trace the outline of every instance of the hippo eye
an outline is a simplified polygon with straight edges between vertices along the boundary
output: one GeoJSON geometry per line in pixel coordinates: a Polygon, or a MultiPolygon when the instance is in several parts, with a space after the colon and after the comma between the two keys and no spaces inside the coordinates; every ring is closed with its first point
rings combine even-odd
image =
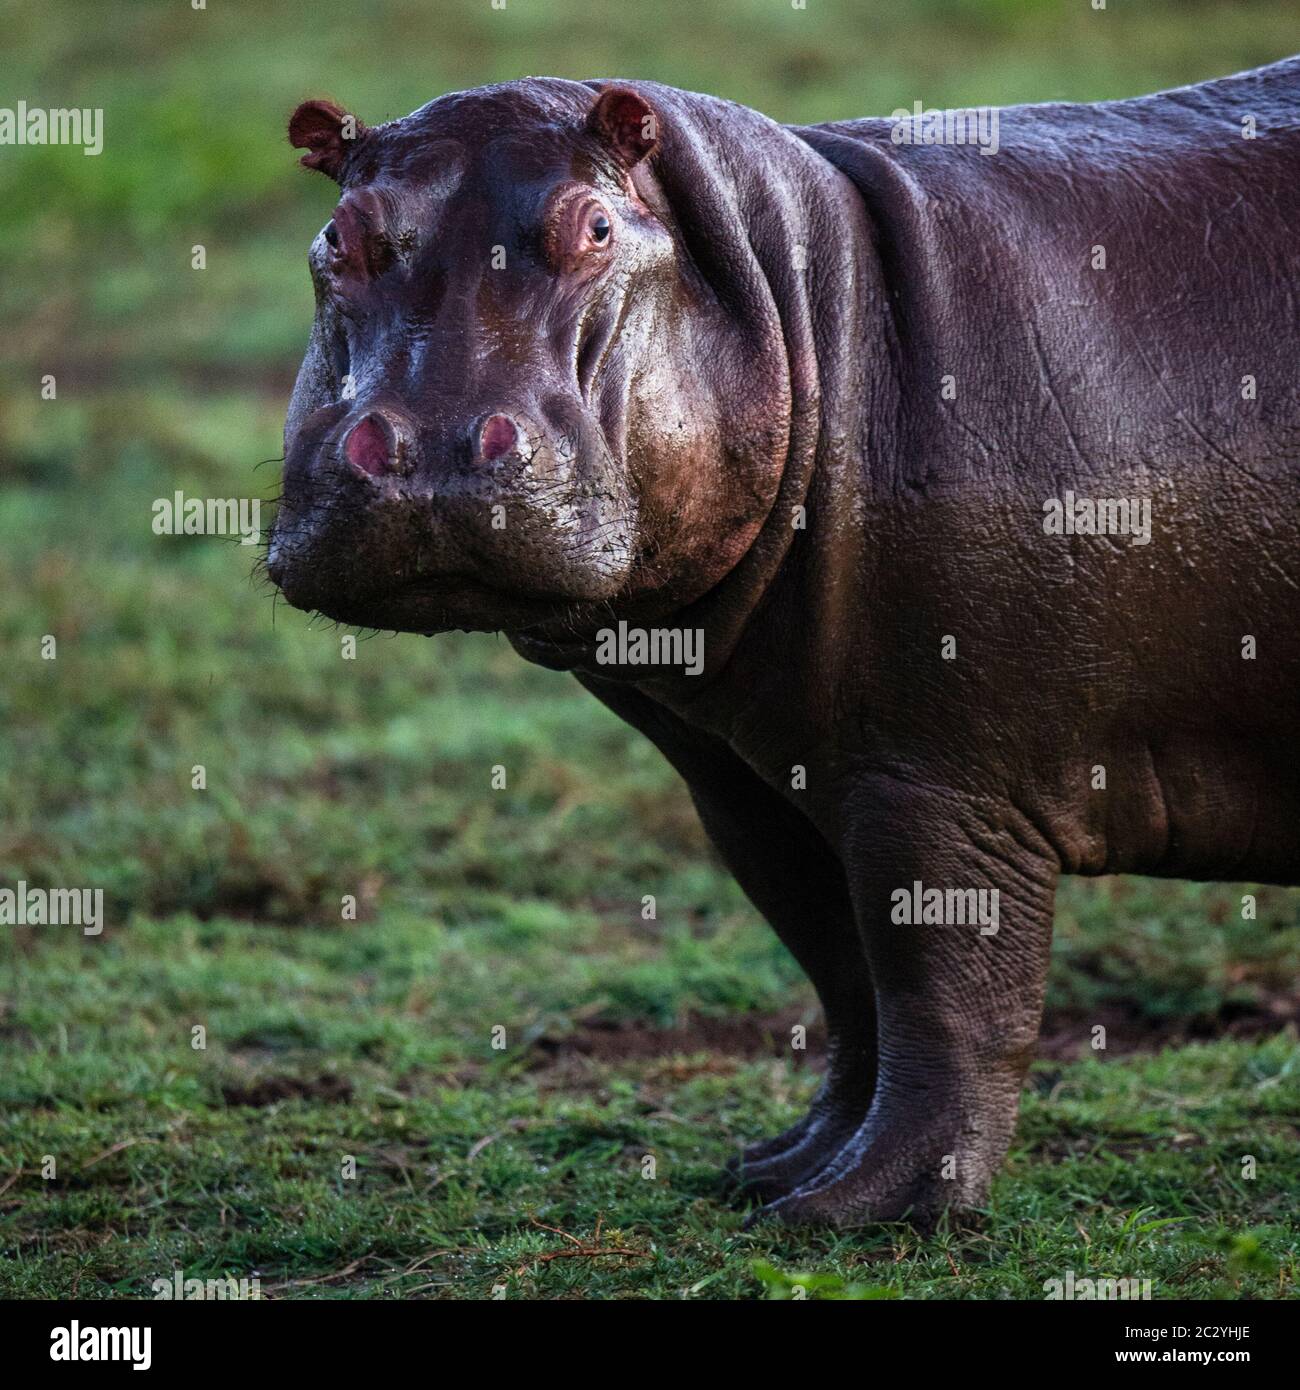
{"type": "Polygon", "coordinates": [[[593,242],[600,246],[608,241],[611,231],[611,222],[602,208],[595,208],[588,218],[588,232],[593,242]]]}
{"type": "Polygon", "coordinates": [[[541,238],[543,251],[551,268],[557,272],[591,274],[598,274],[608,267],[610,260],[609,252],[616,239],[614,216],[604,204],[586,190],[569,185],[561,188],[544,212],[541,238]]]}
{"type": "Polygon", "coordinates": [[[327,225],[324,232],[325,239],[331,248],[337,249],[339,245],[339,234],[335,223],[332,219],[327,225]]]}

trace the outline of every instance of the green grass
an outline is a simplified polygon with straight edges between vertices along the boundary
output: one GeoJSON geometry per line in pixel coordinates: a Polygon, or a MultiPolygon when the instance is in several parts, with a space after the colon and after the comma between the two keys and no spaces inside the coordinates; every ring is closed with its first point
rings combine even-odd
{"type": "Polygon", "coordinates": [[[191,1278],[258,1273],[266,1296],[362,1297],[401,1294],[481,1298],[503,1284],[511,1297],[760,1297],[755,1260],[911,1297],[1041,1297],[1046,1278],[1149,1277],[1157,1297],[1291,1295],[1295,1285],[1297,1056],[1292,1038],[1188,1047],[1153,1057],[1036,1068],[1014,1150],[982,1230],[920,1237],[901,1227],[840,1238],[742,1230],[740,1215],[720,1201],[715,1170],[738,1141],[788,1122],[809,1090],[808,1073],[779,1060],[743,1060],[707,1052],[608,1066],[529,1047],[607,995],[640,993],[738,1005],[746,984],[760,997],[776,968],[757,933],[732,925],[711,936],[707,965],[686,932],[666,932],[651,956],[632,928],[577,921],[538,903],[513,905],[480,925],[449,926],[396,910],[377,923],[319,928],[178,917],[135,922],[97,943],[19,952],[7,1028],[5,1169],[25,1168],[6,1196],[4,1291],[24,1296],[139,1294],[177,1265],[191,1278]],[[350,1098],[249,1105],[257,1079],[298,1077],[311,1086],[332,1075],[350,1084],[350,1098]],[[569,1244],[547,1226],[614,1253],[544,1259],[569,1244]],[[57,1175],[45,1182],[37,1172],[43,1154],[57,1157],[57,1175]],[[190,1046],[195,1023],[207,1028],[206,1051],[190,1046]],[[509,1048],[492,1050],[493,1026],[504,1025],[509,1048]],[[1257,1161],[1254,1181],[1241,1177],[1244,1154],[1257,1161]],[[357,1177],[340,1176],[350,1154],[357,1177]]]}
{"type": "Polygon", "coordinates": [[[585,0],[511,0],[507,12],[457,3],[375,5],[360,43],[352,5],[232,7],[50,5],[6,16],[14,91],[35,104],[104,103],[108,146],[98,161],[67,150],[4,151],[0,164],[5,386],[0,407],[0,885],[102,886],[109,926],[94,940],[66,928],[3,929],[0,949],[0,1294],[35,1297],[146,1295],[154,1278],[258,1274],[267,1297],[583,1297],[782,1297],[797,1276],[815,1297],[1037,1298],[1063,1274],[1151,1278],[1155,1296],[1295,1296],[1300,1094],[1295,1028],[1300,892],[1127,880],[1068,884],[1061,897],[1049,1005],[1050,1058],[1035,1066],[1015,1147],[980,1228],[920,1236],[900,1226],[838,1237],[743,1229],[716,1176],[735,1145],[791,1122],[816,1081],[780,1044],[783,1029],[816,1013],[797,968],[711,857],[683,790],[651,748],[562,676],[524,665],[500,638],[370,638],[343,660],[340,631],[273,604],[247,548],[215,539],[154,537],[150,503],[169,494],[274,496],[284,395],[310,315],[303,251],[329,207],[328,184],[294,171],[282,119],[300,96],[333,91],[376,120],[447,89],[527,73],[646,75],[724,93],[797,121],[929,103],[1123,95],[1281,57],[1288,37],[1274,6],[988,4],[759,3],[602,7],[597,25],[585,0]],[[586,1055],[612,1020],[637,1030],[638,1056],[586,1055]],[[208,245],[209,270],[188,270],[190,245],[208,245]],[[43,372],[59,377],[57,401],[37,397],[43,372]],[[1240,915],[1246,891],[1258,892],[1258,920],[1240,915]],[[676,1026],[656,1057],[649,1030],[676,1026]],[[1112,1046],[1089,1057],[1094,1023],[1112,1046]]]}

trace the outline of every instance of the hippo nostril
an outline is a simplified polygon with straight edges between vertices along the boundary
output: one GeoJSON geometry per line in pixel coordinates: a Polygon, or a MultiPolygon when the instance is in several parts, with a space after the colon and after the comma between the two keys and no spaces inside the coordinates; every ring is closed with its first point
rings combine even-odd
{"type": "Polygon", "coordinates": [[[479,430],[478,453],[483,460],[491,462],[520,449],[523,439],[522,433],[513,419],[503,414],[493,414],[485,420],[479,430]]]}
{"type": "Polygon", "coordinates": [[[377,477],[399,470],[398,441],[391,426],[382,416],[373,413],[365,416],[348,432],[344,445],[345,456],[355,469],[369,476],[377,477]]]}

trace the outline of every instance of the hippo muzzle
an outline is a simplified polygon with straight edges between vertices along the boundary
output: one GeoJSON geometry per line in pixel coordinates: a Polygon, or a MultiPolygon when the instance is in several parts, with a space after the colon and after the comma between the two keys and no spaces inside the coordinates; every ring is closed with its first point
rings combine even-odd
{"type": "Polygon", "coordinates": [[[445,429],[418,422],[407,406],[373,397],[359,403],[324,406],[308,416],[288,446],[283,497],[270,544],[267,571],[292,604],[352,624],[432,633],[452,627],[491,628],[532,623],[574,605],[598,603],[611,597],[626,580],[633,553],[630,497],[598,426],[585,417],[581,406],[557,395],[526,408],[449,410],[445,429]]]}

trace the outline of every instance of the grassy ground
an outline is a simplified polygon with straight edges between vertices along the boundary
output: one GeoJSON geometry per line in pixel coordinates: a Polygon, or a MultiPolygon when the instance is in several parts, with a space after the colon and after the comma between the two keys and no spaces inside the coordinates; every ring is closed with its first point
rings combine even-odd
{"type": "Polygon", "coordinates": [[[339,6],[234,8],[50,5],[6,16],[19,93],[32,103],[105,105],[107,152],[5,151],[0,166],[5,382],[0,419],[0,884],[103,887],[108,927],[98,939],[50,926],[0,932],[0,1293],[32,1297],[146,1295],[155,1277],[259,1274],[264,1296],[663,1297],[780,1297],[799,1273],[817,1296],[1040,1297],[1047,1278],[1150,1277],[1155,1297],[1295,1295],[1300,1071],[1295,1035],[1300,893],[1260,889],[1258,921],[1241,919],[1242,886],[1199,887],[1134,880],[1068,885],[1060,904],[1048,1023],[1014,1150],[981,1229],[921,1237],[897,1227],[845,1238],[743,1230],[715,1175],[736,1144],[789,1123],[813,1090],[818,1047],[793,1055],[788,1029],[816,1016],[800,973],[711,858],[682,789],[650,748],[561,676],[527,667],[498,638],[371,639],[345,660],[339,631],[272,604],[243,546],[151,534],[154,497],[272,495],[285,388],[310,315],[302,252],[328,208],[327,186],[295,173],[279,124],[298,96],[332,91],[375,120],[447,89],[534,71],[647,75],[722,92],[794,121],[945,102],[1118,95],[1265,61],[1287,51],[1272,5],[1123,6],[899,3],[883,11],[842,3],[638,8],[512,0],[504,15],[483,4],[339,6]],[[45,371],[59,379],[56,402],[36,394],[45,371]],[[208,271],[188,269],[197,242],[209,246],[208,271]]]}

